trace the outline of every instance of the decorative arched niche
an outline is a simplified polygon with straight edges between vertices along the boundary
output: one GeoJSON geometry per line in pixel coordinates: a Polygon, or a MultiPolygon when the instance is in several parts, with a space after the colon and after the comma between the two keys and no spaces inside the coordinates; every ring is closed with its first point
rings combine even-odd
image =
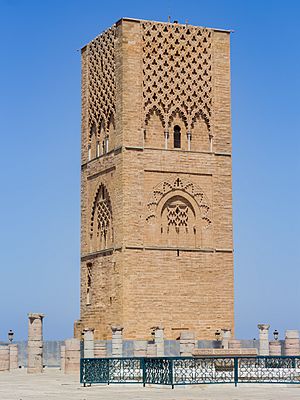
{"type": "Polygon", "coordinates": [[[148,114],[146,117],[145,125],[144,140],[144,146],[151,148],[164,148],[164,135],[163,118],[161,114],[155,106],[148,114]]]}
{"type": "Polygon", "coordinates": [[[197,244],[196,238],[197,229],[199,229],[197,222],[198,220],[196,215],[195,208],[192,204],[194,200],[187,195],[180,192],[182,191],[174,191],[165,196],[158,209],[159,223],[160,221],[161,238],[164,243],[170,246],[184,247],[188,246],[193,247],[197,244]]]}
{"type": "Polygon", "coordinates": [[[183,113],[178,109],[174,110],[169,119],[169,143],[168,148],[173,149],[177,149],[186,150],[188,149],[187,136],[187,122],[185,117],[183,113]]]}
{"type": "Polygon", "coordinates": [[[146,220],[147,222],[147,238],[151,240],[154,245],[160,245],[179,248],[184,247],[192,248],[203,247],[209,247],[211,243],[211,209],[203,190],[193,183],[189,181],[185,181],[178,177],[178,178],[169,179],[162,182],[154,188],[150,200],[147,205],[148,213],[146,220]]]}
{"type": "Polygon", "coordinates": [[[91,214],[90,233],[90,251],[95,252],[104,249],[112,247],[113,243],[113,227],[112,210],[110,197],[107,189],[104,184],[100,184],[96,193],[94,199],[92,206],[91,214]]]}
{"type": "Polygon", "coordinates": [[[208,121],[206,120],[201,112],[199,112],[194,118],[192,123],[191,134],[191,150],[194,151],[202,151],[209,152],[210,150],[210,134],[208,125],[208,121]]]}
{"type": "Polygon", "coordinates": [[[108,127],[108,133],[106,141],[106,148],[107,152],[108,152],[114,149],[115,145],[115,123],[113,113],[110,117],[108,127]]]}
{"type": "Polygon", "coordinates": [[[103,119],[99,125],[98,140],[98,157],[105,154],[106,153],[105,148],[106,150],[106,128],[104,120],[103,119]]]}
{"type": "Polygon", "coordinates": [[[96,152],[98,151],[96,150],[97,144],[97,126],[95,122],[93,122],[90,129],[89,138],[89,154],[88,156],[89,160],[93,159],[97,156],[96,152]]]}

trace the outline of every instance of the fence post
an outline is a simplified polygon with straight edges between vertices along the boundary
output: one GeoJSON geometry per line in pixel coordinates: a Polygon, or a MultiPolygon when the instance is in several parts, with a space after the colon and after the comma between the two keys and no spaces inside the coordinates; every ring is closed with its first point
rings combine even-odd
{"type": "Polygon", "coordinates": [[[80,362],[80,383],[83,383],[84,387],[86,386],[85,382],[83,380],[83,360],[81,357],[80,362]]]}
{"type": "Polygon", "coordinates": [[[110,358],[107,358],[106,362],[107,360],[107,383],[109,386],[110,371],[110,358]]]}
{"type": "Polygon", "coordinates": [[[169,362],[169,378],[172,389],[174,389],[173,373],[173,359],[170,359],[169,362]]]}
{"type": "Polygon", "coordinates": [[[238,381],[238,357],[234,357],[234,382],[236,388],[238,381]]]}
{"type": "Polygon", "coordinates": [[[141,359],[142,367],[142,373],[143,383],[143,387],[145,387],[146,379],[146,371],[145,358],[143,358],[141,359]]]}

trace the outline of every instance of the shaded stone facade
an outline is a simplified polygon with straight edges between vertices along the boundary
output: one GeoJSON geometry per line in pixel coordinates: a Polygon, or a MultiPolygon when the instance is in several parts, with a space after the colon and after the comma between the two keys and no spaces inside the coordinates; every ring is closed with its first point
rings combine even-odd
{"type": "Polygon", "coordinates": [[[193,331],[198,339],[214,339],[215,330],[224,328],[234,330],[231,155],[230,76],[230,32],[186,25],[127,19],[123,19],[82,48],[81,247],[81,319],[75,323],[75,336],[79,338],[84,328],[93,327],[96,340],[111,339],[111,326],[122,326],[124,339],[149,339],[151,327],[163,325],[165,338],[177,339],[183,329],[193,331]]]}

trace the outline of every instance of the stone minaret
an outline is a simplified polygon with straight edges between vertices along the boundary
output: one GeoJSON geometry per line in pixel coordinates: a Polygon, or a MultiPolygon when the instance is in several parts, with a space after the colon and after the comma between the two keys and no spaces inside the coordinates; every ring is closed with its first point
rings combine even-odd
{"type": "Polygon", "coordinates": [[[151,327],[163,325],[165,339],[176,339],[182,330],[194,331],[196,339],[214,339],[215,331],[225,326],[233,332],[234,324],[231,159],[230,70],[230,31],[179,24],[127,19],[121,20],[93,40],[82,49],[81,244],[81,315],[75,326],[76,337],[87,327],[94,328],[95,340],[111,338],[111,326],[122,326],[124,339],[147,339],[151,327]]]}

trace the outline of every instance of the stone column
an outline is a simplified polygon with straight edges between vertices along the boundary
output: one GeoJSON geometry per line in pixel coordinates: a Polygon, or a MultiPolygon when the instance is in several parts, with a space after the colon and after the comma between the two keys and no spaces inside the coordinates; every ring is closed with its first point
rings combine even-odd
{"type": "Polygon", "coordinates": [[[268,324],[258,324],[259,332],[259,355],[266,356],[270,355],[269,354],[269,331],[270,325],[268,324]]]}
{"type": "Polygon", "coordinates": [[[119,326],[111,326],[112,332],[112,357],[122,357],[123,351],[122,347],[123,345],[123,336],[122,338],[123,327],[119,326]]]}
{"type": "Polygon", "coordinates": [[[66,347],[65,345],[61,345],[60,350],[60,370],[64,373],[65,373],[66,359],[66,347]]]}
{"type": "Polygon", "coordinates": [[[9,363],[10,359],[9,352],[9,346],[7,345],[0,345],[0,371],[9,371],[9,363]]]}
{"type": "Polygon", "coordinates": [[[182,331],[180,335],[180,356],[186,356],[184,357],[192,356],[193,351],[195,348],[196,342],[195,337],[195,333],[190,331],[182,331]]]}
{"type": "Polygon", "coordinates": [[[269,355],[272,356],[281,356],[281,344],[279,340],[274,340],[269,342],[269,355]]]}
{"type": "Polygon", "coordinates": [[[229,347],[229,341],[231,338],[231,329],[223,328],[221,330],[222,344],[222,348],[224,349],[228,349],[229,347]]]}
{"type": "Polygon", "coordinates": [[[286,330],[285,334],[284,351],[284,355],[289,356],[298,356],[300,355],[299,336],[299,331],[297,330],[286,330]]]}
{"type": "Polygon", "coordinates": [[[168,147],[168,144],[169,132],[167,131],[164,132],[165,144],[165,149],[169,148],[168,147]]]}
{"type": "Polygon", "coordinates": [[[192,150],[191,149],[191,132],[187,132],[187,137],[188,147],[188,151],[192,150]]]}
{"type": "Polygon", "coordinates": [[[83,331],[84,349],[84,358],[94,358],[94,329],[92,328],[85,328],[83,331]]]}
{"type": "Polygon", "coordinates": [[[80,340],[78,339],[69,339],[65,340],[65,372],[66,374],[79,373],[80,367],[80,340]]]}
{"type": "Polygon", "coordinates": [[[29,321],[28,330],[28,351],[27,373],[43,373],[43,322],[44,314],[36,313],[29,313],[28,316],[29,321]]]}
{"type": "Polygon", "coordinates": [[[157,357],[164,357],[164,328],[161,326],[160,326],[152,328],[154,329],[154,341],[156,345],[157,351],[157,357]]]}
{"type": "Polygon", "coordinates": [[[18,369],[18,345],[16,344],[9,344],[9,369],[12,370],[18,369]]]}

